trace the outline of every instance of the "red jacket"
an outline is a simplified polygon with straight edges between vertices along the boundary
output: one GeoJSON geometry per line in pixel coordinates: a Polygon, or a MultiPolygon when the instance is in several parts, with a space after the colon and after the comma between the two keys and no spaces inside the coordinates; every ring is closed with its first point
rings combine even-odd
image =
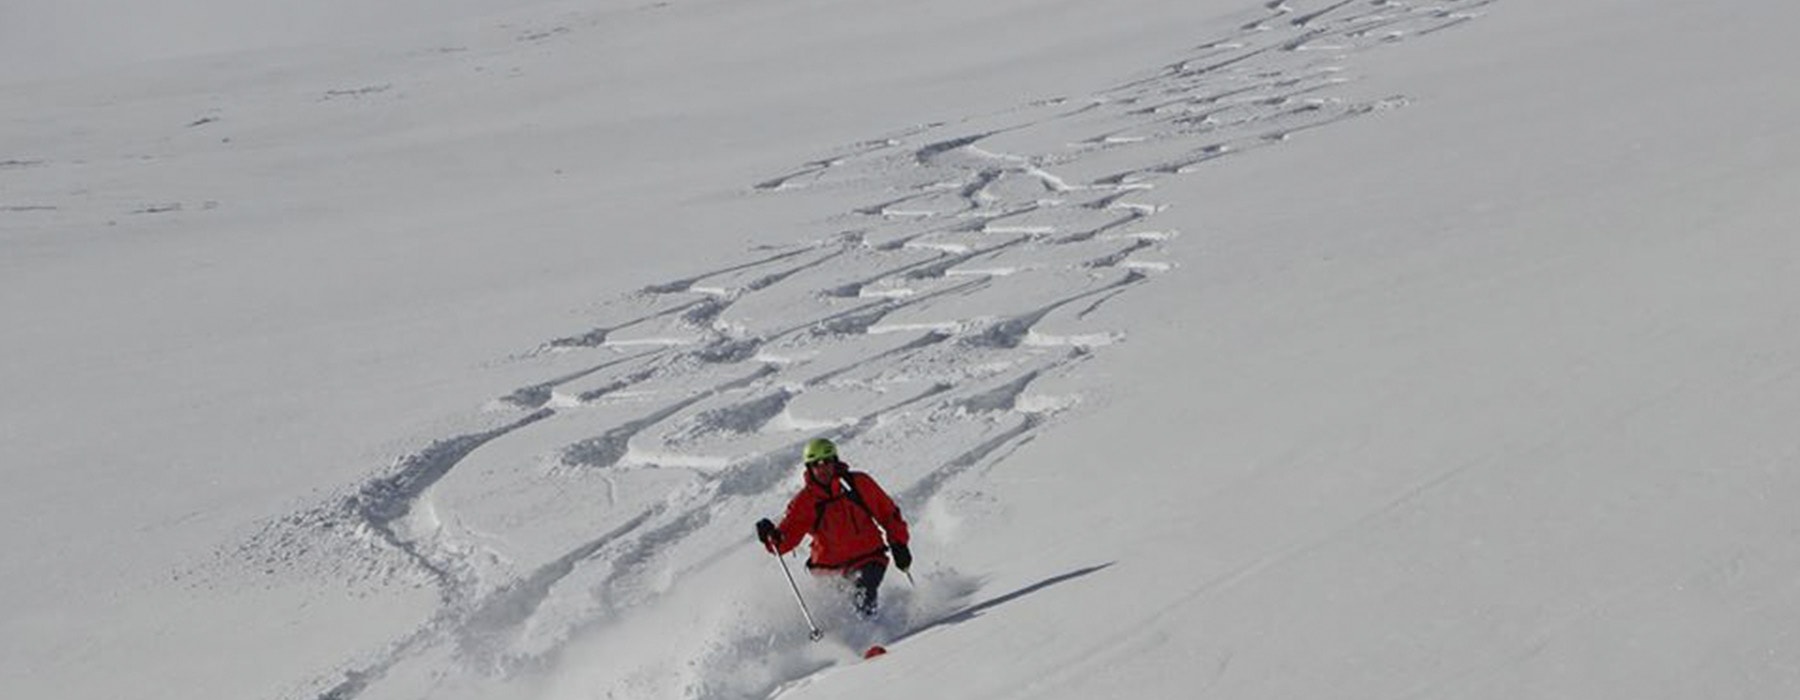
{"type": "Polygon", "coordinates": [[[889,495],[866,473],[850,471],[848,466],[840,463],[836,477],[825,483],[816,482],[809,471],[803,478],[805,486],[790,502],[778,527],[781,536],[777,552],[784,554],[796,548],[804,535],[812,535],[811,554],[806,566],[816,569],[846,569],[877,561],[886,563],[886,543],[905,544],[909,541],[907,524],[889,495]],[[864,505],[857,505],[845,490],[844,484],[846,478],[864,505]]]}

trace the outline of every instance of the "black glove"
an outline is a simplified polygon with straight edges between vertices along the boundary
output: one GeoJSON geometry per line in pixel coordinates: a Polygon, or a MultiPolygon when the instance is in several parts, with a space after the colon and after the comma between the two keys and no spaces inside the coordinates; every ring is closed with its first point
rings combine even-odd
{"type": "Polygon", "coordinates": [[[904,572],[909,569],[913,559],[908,545],[901,543],[897,543],[890,546],[893,562],[898,569],[904,572]]]}
{"type": "Polygon", "coordinates": [[[766,518],[758,521],[756,525],[757,539],[773,552],[779,545],[782,538],[780,531],[773,522],[766,518]]]}

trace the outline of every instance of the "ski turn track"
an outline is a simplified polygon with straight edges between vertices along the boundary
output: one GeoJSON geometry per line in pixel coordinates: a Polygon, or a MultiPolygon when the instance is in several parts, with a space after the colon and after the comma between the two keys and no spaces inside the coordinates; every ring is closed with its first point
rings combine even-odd
{"type": "MultiPolygon", "coordinates": [[[[402,667],[501,679],[546,664],[570,639],[671,594],[672,582],[747,546],[747,522],[783,504],[801,444],[816,435],[838,439],[848,455],[884,454],[880,476],[908,512],[918,513],[963,475],[993,466],[1080,403],[1079,365],[1129,335],[1108,324],[1106,308],[1179,268],[1164,247],[1178,232],[1157,229],[1157,184],[1318,129],[1407,105],[1404,95],[1356,102],[1340,98],[1355,53],[1460,26],[1496,0],[1342,0],[1259,4],[1252,19],[1163,66],[1081,97],[1051,97],[999,112],[907,128],[863,140],[747,187],[745,196],[769,197],[817,187],[854,192],[869,202],[820,223],[833,233],[813,242],[753,252],[740,262],[645,288],[600,308],[595,325],[542,341],[511,361],[543,364],[546,378],[500,397],[472,397],[474,430],[439,438],[323,503],[277,519],[231,553],[262,570],[433,587],[439,608],[415,630],[382,649],[361,651],[290,697],[344,700],[357,697],[402,667]],[[545,520],[578,523],[583,531],[533,530],[545,520]]],[[[802,669],[761,689],[763,696],[815,669],[802,669]]]]}

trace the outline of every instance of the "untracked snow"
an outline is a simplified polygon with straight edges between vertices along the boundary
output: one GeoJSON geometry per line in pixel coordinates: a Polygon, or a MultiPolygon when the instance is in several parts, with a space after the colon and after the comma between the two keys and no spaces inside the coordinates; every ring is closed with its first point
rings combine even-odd
{"type": "Polygon", "coordinates": [[[643,1],[272,2],[26,2],[0,11],[0,515],[0,686],[7,697],[373,699],[400,698],[1777,698],[1800,697],[1800,488],[1800,92],[1790,87],[1800,10],[1778,3],[1335,0],[643,1]],[[876,621],[856,619],[842,584],[787,561],[827,637],[812,643],[779,562],[754,543],[751,529],[800,487],[799,448],[822,435],[892,492],[914,528],[912,577],[890,570],[876,621]]]}

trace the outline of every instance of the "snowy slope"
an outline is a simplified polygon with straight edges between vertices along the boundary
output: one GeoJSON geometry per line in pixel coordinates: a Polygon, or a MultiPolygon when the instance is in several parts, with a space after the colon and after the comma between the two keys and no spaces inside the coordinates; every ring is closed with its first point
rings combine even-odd
{"type": "MultiPolygon", "coordinates": [[[[178,59],[177,43],[117,47],[119,60],[9,71],[0,170],[6,495],[0,681],[32,697],[806,697],[1792,697],[1800,688],[1797,401],[1800,247],[1786,231],[1800,174],[1800,94],[1784,86],[1792,11],[1678,3],[1388,2],[700,2],[639,4],[464,3],[438,15],[397,4],[383,17],[324,14],[178,59]],[[797,448],[825,434],[896,493],[916,526],[917,584],[892,576],[880,625],[852,624],[828,582],[803,581],[831,635],[810,645],[776,564],[750,542],[748,523],[775,512],[798,482],[797,448]],[[872,639],[896,652],[864,665],[852,653],[872,639]]],[[[211,31],[260,25],[221,13],[211,31]]]]}

